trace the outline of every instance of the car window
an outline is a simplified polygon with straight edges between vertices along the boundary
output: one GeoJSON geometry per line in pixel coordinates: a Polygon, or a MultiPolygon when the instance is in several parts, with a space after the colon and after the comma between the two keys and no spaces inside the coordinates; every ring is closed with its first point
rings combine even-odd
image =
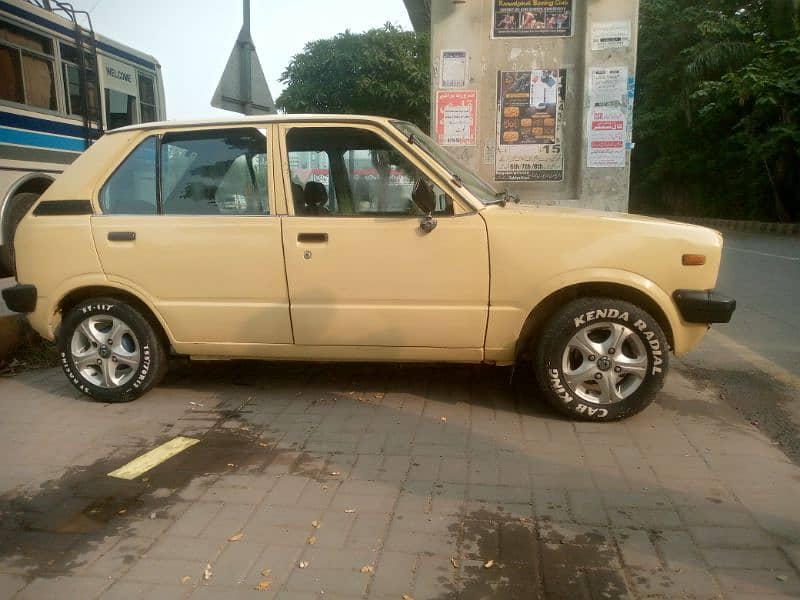
{"type": "Polygon", "coordinates": [[[226,130],[183,132],[164,135],[162,139],[161,156],[161,201],[163,214],[181,214],[268,215],[266,137],[261,131],[251,128],[237,128],[226,130]]]}
{"type": "Polygon", "coordinates": [[[292,199],[296,215],[313,216],[327,215],[338,216],[405,216],[423,214],[411,198],[415,182],[421,179],[432,186],[437,199],[436,215],[453,215],[452,199],[422,173],[399,151],[372,131],[355,128],[306,127],[292,129],[286,135],[292,199]]]}
{"type": "Polygon", "coordinates": [[[100,192],[100,206],[103,213],[108,214],[157,214],[156,175],[156,150],[157,138],[153,135],[142,142],[134,149],[106,182],[100,192]]]}

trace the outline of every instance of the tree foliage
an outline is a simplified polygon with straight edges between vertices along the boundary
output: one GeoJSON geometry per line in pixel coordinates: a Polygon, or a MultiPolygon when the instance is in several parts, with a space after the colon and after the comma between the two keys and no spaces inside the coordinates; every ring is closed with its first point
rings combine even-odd
{"type": "Polygon", "coordinates": [[[800,220],[800,41],[796,0],[642,0],[634,132],[637,149],[633,152],[632,209],[667,213],[740,218],[800,220]]]}
{"type": "Polygon", "coordinates": [[[405,31],[390,24],[358,34],[347,31],[332,38],[307,43],[302,52],[294,56],[279,80],[288,85],[277,100],[277,106],[284,111],[296,113],[329,113],[368,114],[394,117],[412,122],[427,130],[430,109],[429,41],[428,36],[405,31]]]}

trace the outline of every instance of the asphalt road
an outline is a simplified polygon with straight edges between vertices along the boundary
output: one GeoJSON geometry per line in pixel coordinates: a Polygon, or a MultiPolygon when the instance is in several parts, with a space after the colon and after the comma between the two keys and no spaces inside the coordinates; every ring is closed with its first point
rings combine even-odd
{"type": "Polygon", "coordinates": [[[726,336],[795,375],[800,376],[800,238],[796,237],[734,232],[727,232],[725,236],[725,242],[722,265],[718,282],[718,289],[737,298],[737,309],[730,324],[715,327],[726,336]]]}
{"type": "Polygon", "coordinates": [[[679,360],[697,382],[718,388],[722,396],[749,421],[768,435],[794,461],[800,465],[800,310],[797,305],[800,294],[800,238],[764,234],[725,232],[723,259],[717,286],[720,291],[737,299],[737,309],[730,324],[715,325],[697,348],[679,360]]]}

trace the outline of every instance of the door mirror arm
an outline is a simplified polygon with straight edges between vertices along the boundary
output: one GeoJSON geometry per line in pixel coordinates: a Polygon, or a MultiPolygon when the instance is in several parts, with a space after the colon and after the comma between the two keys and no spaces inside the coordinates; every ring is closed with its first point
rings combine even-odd
{"type": "Polygon", "coordinates": [[[429,214],[423,217],[420,224],[420,229],[426,234],[430,233],[436,228],[438,224],[437,219],[433,217],[433,215],[429,213],[429,214]]]}

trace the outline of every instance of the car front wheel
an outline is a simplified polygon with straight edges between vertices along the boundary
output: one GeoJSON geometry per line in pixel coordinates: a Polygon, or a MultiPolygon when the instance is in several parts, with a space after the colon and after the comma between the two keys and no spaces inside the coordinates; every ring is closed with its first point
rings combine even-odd
{"type": "Polygon", "coordinates": [[[164,345],[148,319],[136,308],[116,298],[105,297],[83,301],[70,310],[65,316],[58,334],[58,349],[63,370],[75,387],[89,396],[105,402],[127,402],[139,397],[158,383],[166,371],[167,361],[164,345]]]}
{"type": "Polygon", "coordinates": [[[646,311],[631,303],[610,298],[592,297],[573,300],[555,313],[546,324],[537,345],[536,356],[537,380],[548,402],[562,413],[579,420],[608,421],[619,420],[636,414],[648,406],[662,386],[668,367],[668,342],[656,319],[646,311]]]}

